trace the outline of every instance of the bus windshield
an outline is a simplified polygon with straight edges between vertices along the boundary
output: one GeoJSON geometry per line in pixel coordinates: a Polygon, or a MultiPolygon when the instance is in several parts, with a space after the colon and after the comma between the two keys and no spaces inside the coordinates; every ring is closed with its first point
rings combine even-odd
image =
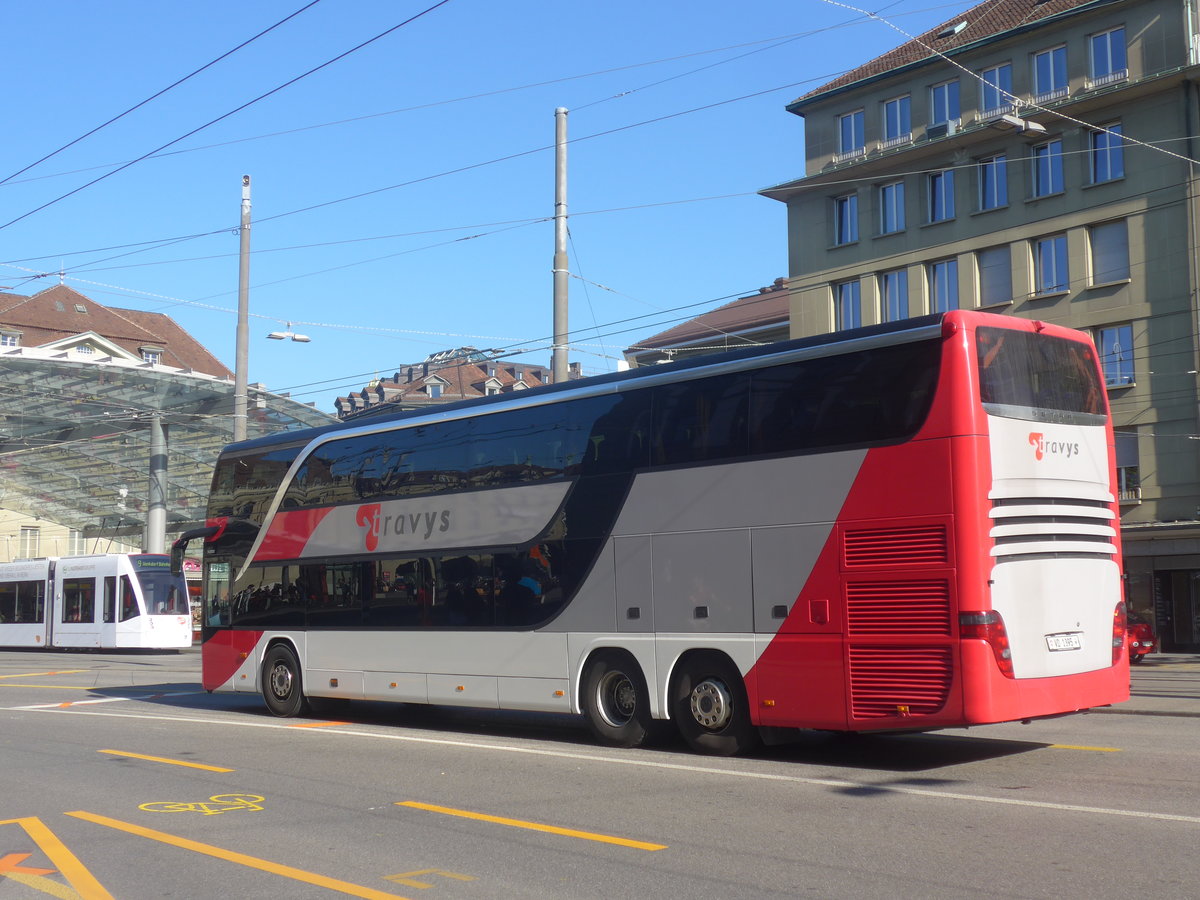
{"type": "Polygon", "coordinates": [[[1042,334],[990,327],[979,327],[976,332],[981,401],[991,414],[1007,417],[1102,423],[1107,417],[1094,349],[1084,343],[1042,334]]]}

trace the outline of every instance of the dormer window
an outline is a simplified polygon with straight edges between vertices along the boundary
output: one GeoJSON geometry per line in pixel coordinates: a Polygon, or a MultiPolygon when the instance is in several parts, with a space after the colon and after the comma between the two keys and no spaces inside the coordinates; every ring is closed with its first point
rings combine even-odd
{"type": "Polygon", "coordinates": [[[436,382],[431,382],[426,384],[426,389],[428,396],[432,399],[439,399],[442,395],[443,384],[436,382]]]}
{"type": "Polygon", "coordinates": [[[83,304],[74,304],[74,311],[78,313],[84,314],[88,314],[88,308],[83,304]]]}
{"type": "Polygon", "coordinates": [[[16,347],[20,346],[20,340],[23,333],[24,332],[5,330],[0,332],[0,347],[16,347]]]}
{"type": "Polygon", "coordinates": [[[154,346],[141,346],[139,350],[143,362],[157,365],[161,363],[162,357],[164,352],[162,348],[154,346]]]}

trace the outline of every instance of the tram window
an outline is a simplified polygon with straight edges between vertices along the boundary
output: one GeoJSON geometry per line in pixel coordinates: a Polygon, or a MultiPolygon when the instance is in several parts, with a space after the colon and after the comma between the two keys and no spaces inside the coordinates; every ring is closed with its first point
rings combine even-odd
{"type": "Polygon", "coordinates": [[[45,584],[41,581],[24,581],[0,584],[0,624],[41,624],[44,619],[44,594],[45,584]]]}
{"type": "Polygon", "coordinates": [[[63,579],[63,623],[95,623],[95,579],[63,579]]]}
{"type": "Polygon", "coordinates": [[[116,622],[116,576],[105,576],[104,583],[103,621],[106,625],[116,622]]]}
{"type": "Polygon", "coordinates": [[[120,621],[126,621],[138,617],[141,613],[137,597],[131,579],[123,574],[120,578],[120,621]]]}

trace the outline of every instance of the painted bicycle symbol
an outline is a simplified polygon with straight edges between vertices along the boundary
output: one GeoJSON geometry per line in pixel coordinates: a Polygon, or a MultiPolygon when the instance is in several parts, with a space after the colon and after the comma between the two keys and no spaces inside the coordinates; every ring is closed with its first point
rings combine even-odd
{"type": "Polygon", "coordinates": [[[263,796],[244,794],[221,794],[210,797],[207,801],[195,802],[186,802],[170,801],[146,803],[139,806],[141,810],[153,812],[199,812],[205,815],[213,815],[238,810],[262,811],[263,796]]]}

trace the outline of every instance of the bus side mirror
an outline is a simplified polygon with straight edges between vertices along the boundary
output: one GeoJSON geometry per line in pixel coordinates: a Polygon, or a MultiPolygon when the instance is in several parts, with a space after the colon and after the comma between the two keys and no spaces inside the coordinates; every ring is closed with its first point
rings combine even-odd
{"type": "Polygon", "coordinates": [[[183,570],[183,560],[187,545],[191,540],[210,537],[221,531],[223,526],[208,526],[194,529],[185,532],[172,544],[170,554],[170,570],[172,575],[177,576],[181,575],[183,570]]]}

